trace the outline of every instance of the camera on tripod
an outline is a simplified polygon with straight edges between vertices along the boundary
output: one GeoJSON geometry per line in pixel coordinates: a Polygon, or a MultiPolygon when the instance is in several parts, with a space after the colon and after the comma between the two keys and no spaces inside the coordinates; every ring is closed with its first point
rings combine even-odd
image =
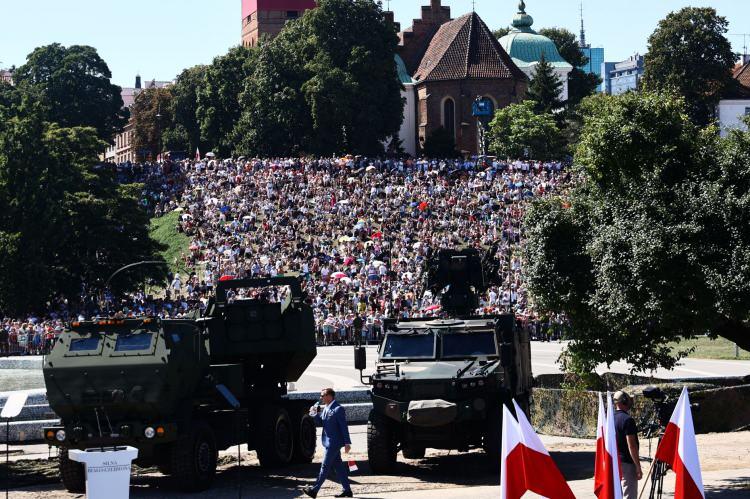
{"type": "Polygon", "coordinates": [[[649,386],[643,390],[643,396],[653,402],[653,410],[651,420],[647,423],[650,427],[657,426],[656,428],[651,428],[651,433],[663,431],[669,422],[672,413],[676,404],[676,402],[670,400],[669,396],[659,388],[654,386],[649,386]]]}

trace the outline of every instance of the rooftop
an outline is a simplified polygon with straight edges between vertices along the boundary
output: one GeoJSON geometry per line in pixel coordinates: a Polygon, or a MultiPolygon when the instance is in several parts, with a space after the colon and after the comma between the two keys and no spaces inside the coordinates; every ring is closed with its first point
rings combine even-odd
{"type": "Polygon", "coordinates": [[[506,79],[513,78],[524,79],[525,76],[502,48],[487,26],[475,12],[473,12],[443,24],[432,39],[418,69],[414,75],[414,80],[421,82],[471,78],[486,79],[506,79]]]}

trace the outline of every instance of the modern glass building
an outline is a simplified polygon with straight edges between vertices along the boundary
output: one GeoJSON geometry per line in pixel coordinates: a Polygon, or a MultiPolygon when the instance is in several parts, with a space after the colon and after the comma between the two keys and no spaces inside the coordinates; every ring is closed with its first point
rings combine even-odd
{"type": "Polygon", "coordinates": [[[581,47],[580,49],[584,56],[588,58],[588,63],[578,69],[590,74],[594,74],[604,79],[601,73],[601,65],[605,62],[604,51],[604,47],[581,47]]]}

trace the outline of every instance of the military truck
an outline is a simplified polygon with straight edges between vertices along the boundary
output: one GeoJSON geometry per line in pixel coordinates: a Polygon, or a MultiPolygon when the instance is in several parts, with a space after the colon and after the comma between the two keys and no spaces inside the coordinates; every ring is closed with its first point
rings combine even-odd
{"type": "Polygon", "coordinates": [[[448,318],[417,318],[386,321],[384,337],[378,348],[378,357],[374,372],[365,377],[362,372],[366,367],[366,350],[361,346],[355,348],[355,368],[359,370],[363,383],[371,386],[372,409],[369,416],[367,436],[368,459],[373,473],[389,473],[394,469],[399,450],[407,460],[423,458],[427,448],[467,451],[473,448],[483,448],[492,466],[499,471],[502,417],[502,406],[514,398],[527,411],[532,380],[528,334],[516,327],[514,315],[471,316],[478,305],[477,293],[485,290],[499,276],[492,249],[482,257],[477,249],[469,248],[461,250],[442,250],[428,261],[428,288],[441,295],[441,305],[448,318]]]}
{"type": "Polygon", "coordinates": [[[85,487],[83,466],[69,459],[68,450],[131,445],[139,450],[137,466],[156,466],[182,489],[193,491],[208,488],[214,478],[219,450],[243,443],[256,450],[262,466],[270,467],[312,461],[316,442],[316,425],[306,411],[314,401],[286,399],[287,383],[297,380],[316,355],[313,312],[305,302],[299,281],[296,277],[220,281],[203,317],[190,319],[114,318],[75,322],[58,339],[42,367],[50,406],[61,417],[61,425],[43,429],[46,442],[60,448],[60,474],[67,490],[81,493],[85,487]],[[239,299],[242,289],[277,287],[289,290],[283,303],[271,303],[264,299],[239,299]]]}

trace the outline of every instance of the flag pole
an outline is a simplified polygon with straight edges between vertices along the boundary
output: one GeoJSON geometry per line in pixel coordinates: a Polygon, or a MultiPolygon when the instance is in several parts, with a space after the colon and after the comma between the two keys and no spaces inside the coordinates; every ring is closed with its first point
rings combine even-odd
{"type": "Polygon", "coordinates": [[[651,476],[654,466],[657,461],[658,460],[654,457],[649,468],[648,473],[644,476],[645,478],[643,486],[640,493],[637,499],[641,499],[642,496],[645,490],[645,489],[649,482],[649,477],[651,476]]]}

